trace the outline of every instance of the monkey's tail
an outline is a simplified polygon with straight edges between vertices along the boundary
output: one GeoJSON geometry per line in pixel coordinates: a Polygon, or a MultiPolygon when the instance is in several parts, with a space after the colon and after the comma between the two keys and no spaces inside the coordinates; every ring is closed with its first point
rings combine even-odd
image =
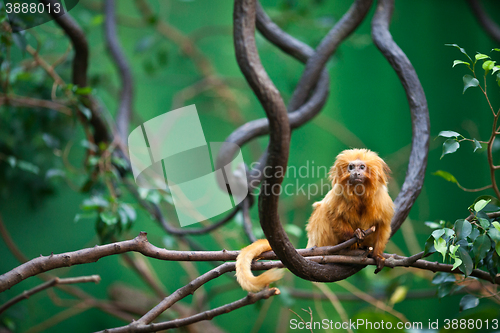
{"type": "Polygon", "coordinates": [[[271,247],[266,239],[261,239],[242,249],[236,260],[236,277],[238,282],[245,291],[256,292],[261,290],[271,283],[282,278],[284,274],[284,270],[274,268],[265,272],[258,276],[254,276],[251,271],[251,261],[262,253],[271,250],[271,247]]]}

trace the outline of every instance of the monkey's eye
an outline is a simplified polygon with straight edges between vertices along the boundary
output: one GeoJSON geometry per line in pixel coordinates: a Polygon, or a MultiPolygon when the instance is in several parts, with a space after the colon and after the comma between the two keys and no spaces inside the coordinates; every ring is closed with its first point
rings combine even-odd
{"type": "Polygon", "coordinates": [[[367,167],[364,165],[360,165],[360,169],[363,170],[367,167]]]}
{"type": "Polygon", "coordinates": [[[351,171],[354,169],[354,165],[353,164],[349,164],[348,166],[348,170],[351,171]]]}

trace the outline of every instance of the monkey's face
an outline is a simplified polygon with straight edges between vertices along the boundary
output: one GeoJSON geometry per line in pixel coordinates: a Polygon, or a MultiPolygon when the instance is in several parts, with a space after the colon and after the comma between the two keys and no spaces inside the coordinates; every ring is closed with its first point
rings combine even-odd
{"type": "Polygon", "coordinates": [[[352,161],[348,164],[347,169],[347,171],[349,175],[348,184],[353,185],[364,184],[367,177],[367,167],[364,161],[358,159],[353,161],[352,161]]]}
{"type": "Polygon", "coordinates": [[[350,193],[349,189],[356,191],[356,193],[362,193],[365,195],[371,195],[373,191],[386,185],[389,169],[385,162],[374,152],[367,149],[349,149],[343,151],[338,155],[334,164],[330,170],[330,179],[332,182],[332,186],[336,188],[336,193],[342,193],[346,195],[350,193]]]}

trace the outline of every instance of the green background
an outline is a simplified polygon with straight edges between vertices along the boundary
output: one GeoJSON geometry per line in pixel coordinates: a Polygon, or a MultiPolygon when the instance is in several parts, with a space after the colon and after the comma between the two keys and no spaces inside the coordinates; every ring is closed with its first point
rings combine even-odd
{"type": "MultiPolygon", "coordinates": [[[[473,144],[464,142],[458,152],[440,159],[443,139],[435,137],[441,130],[453,130],[470,137],[486,140],[490,135],[492,115],[479,89],[471,89],[462,95],[462,76],[467,73],[464,66],[450,67],[455,59],[466,60],[459,51],[443,44],[456,43],[472,54],[479,52],[489,54],[492,48],[498,47],[479,26],[464,1],[398,0],[390,27],[393,37],[415,67],[427,97],[431,123],[431,147],[424,188],[410,214],[411,228],[402,228],[392,239],[403,255],[414,254],[403,236],[416,237],[421,250],[431,231],[423,222],[442,219],[451,222],[468,215],[468,207],[479,194],[462,192],[453,184],[431,174],[437,170],[445,170],[451,173],[467,188],[481,187],[490,183],[485,152],[473,152],[473,144]]],[[[358,144],[359,140],[386,160],[393,171],[389,194],[395,198],[405,175],[411,137],[410,115],[404,91],[395,73],[370,40],[370,27],[374,6],[361,26],[341,47],[327,65],[331,80],[328,102],[319,116],[293,133],[289,164],[298,168],[308,162],[320,166],[330,166],[339,151],[358,144]],[[354,140],[338,131],[339,122],[359,139],[354,140]]],[[[170,1],[150,2],[162,19],[190,36],[204,36],[195,43],[212,63],[220,76],[227,78],[235,96],[240,119],[232,119],[218,96],[210,90],[186,101],[185,105],[196,103],[207,141],[222,141],[243,122],[262,117],[264,113],[242,76],[235,60],[231,31],[233,3],[227,0],[170,1]]],[[[150,26],[134,27],[133,22],[140,22],[138,10],[131,1],[117,1],[119,14],[132,19],[118,27],[120,40],[132,68],[135,90],[132,129],[147,120],[172,109],[175,94],[202,79],[191,60],[183,55],[176,45],[164,39],[150,26]]],[[[29,258],[80,249],[98,244],[92,220],[73,221],[85,196],[76,192],[60,181],[54,194],[33,205],[22,186],[14,187],[0,199],[0,213],[13,239],[29,258]]],[[[314,47],[350,5],[350,1],[277,1],[261,1],[268,14],[287,32],[314,47]]],[[[288,325],[289,318],[296,318],[287,308],[297,312],[307,321],[310,316],[301,310],[313,307],[316,321],[321,307],[329,320],[340,320],[331,303],[311,300],[295,300],[284,295],[214,318],[213,323],[229,332],[250,332],[255,323],[262,319],[260,332],[273,332],[288,325]]],[[[83,0],[71,13],[85,29],[91,50],[89,74],[96,95],[111,113],[115,114],[119,86],[117,73],[106,51],[98,1],[83,0]]],[[[427,322],[470,315],[474,318],[499,318],[498,305],[485,299],[477,309],[458,314],[460,295],[443,298],[408,299],[394,306],[411,321],[427,322]],[[475,314],[487,310],[489,314],[475,314]]],[[[78,286],[98,299],[105,299],[110,285],[119,281],[152,294],[142,280],[116,255],[95,263],[57,270],[51,273],[64,277],[97,274],[103,279],[99,285],[85,284],[78,286]]],[[[257,35],[257,44],[264,67],[284,98],[289,99],[304,67],[257,35]]],[[[377,291],[403,284],[412,290],[437,288],[426,279],[408,274],[405,268],[387,269],[377,276],[368,268],[348,280],[362,290],[377,291]]],[[[24,331],[66,309],[56,305],[42,292],[14,306],[5,314],[16,323],[18,331],[24,331]]],[[[95,309],[90,309],[50,328],[52,332],[88,332],[125,324],[95,309]]],[[[307,197],[295,195],[281,198],[282,220],[303,229],[311,210],[311,204],[322,196],[307,197]]],[[[148,260],[170,293],[190,280],[178,263],[148,260]]],[[[141,212],[131,231],[123,237],[134,237],[140,231],[147,231],[150,242],[163,248],[170,240],[146,213],[141,212]]],[[[45,43],[41,51],[64,52],[68,44],[52,22],[32,29],[45,43]]],[[[233,250],[248,244],[237,221],[232,222],[215,232],[233,250]]],[[[350,318],[369,318],[374,313],[393,318],[360,301],[343,303],[350,318]]],[[[210,300],[209,307],[213,308],[243,297],[244,293],[233,283],[231,288],[210,300]]],[[[2,241],[0,245],[0,272],[5,273],[19,264],[2,241]]],[[[0,295],[0,304],[41,281],[31,277],[0,295]]],[[[246,162],[255,161],[268,140],[263,138],[243,149],[246,162]]],[[[283,290],[293,285],[305,289],[312,289],[308,281],[292,280],[290,272],[281,284],[283,290]]],[[[232,276],[227,275],[207,284],[206,292],[210,294],[215,286],[232,283],[232,276]]],[[[286,182],[309,185],[319,182],[325,175],[301,179],[287,178],[286,182]]],[[[500,104],[498,86],[490,80],[490,99],[497,109],[500,104]]],[[[220,250],[220,246],[206,235],[196,239],[209,250],[220,250]]],[[[491,15],[500,11],[498,1],[482,1],[491,15]]],[[[291,236],[296,246],[305,247],[307,235],[291,236]]],[[[82,149],[76,147],[70,159],[76,164],[81,163],[82,149]]],[[[31,57],[13,49],[12,58],[21,61],[31,57]]],[[[202,262],[196,266],[201,274],[212,267],[202,262]]],[[[252,211],[254,227],[259,228],[255,206],[252,211]]],[[[331,290],[346,293],[343,288],[330,283],[331,290]]],[[[69,82],[69,64],[62,77],[69,82]]],[[[386,252],[399,251],[390,243],[386,252]]],[[[67,295],[56,290],[56,295],[68,299],[67,295]]],[[[13,111],[1,106],[0,113],[13,111]]],[[[82,137],[81,129],[75,135],[82,137]]]]}

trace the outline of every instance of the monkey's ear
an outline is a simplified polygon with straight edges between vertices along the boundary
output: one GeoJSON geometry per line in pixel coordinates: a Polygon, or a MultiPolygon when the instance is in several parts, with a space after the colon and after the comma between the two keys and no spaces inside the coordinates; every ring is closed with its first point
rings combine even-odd
{"type": "Polygon", "coordinates": [[[332,184],[334,184],[338,183],[338,173],[337,166],[334,164],[330,169],[329,174],[328,172],[329,177],[329,181],[330,180],[332,184]]]}
{"type": "Polygon", "coordinates": [[[379,179],[381,183],[386,184],[390,175],[391,171],[390,169],[383,159],[380,159],[380,166],[379,179]]]}

